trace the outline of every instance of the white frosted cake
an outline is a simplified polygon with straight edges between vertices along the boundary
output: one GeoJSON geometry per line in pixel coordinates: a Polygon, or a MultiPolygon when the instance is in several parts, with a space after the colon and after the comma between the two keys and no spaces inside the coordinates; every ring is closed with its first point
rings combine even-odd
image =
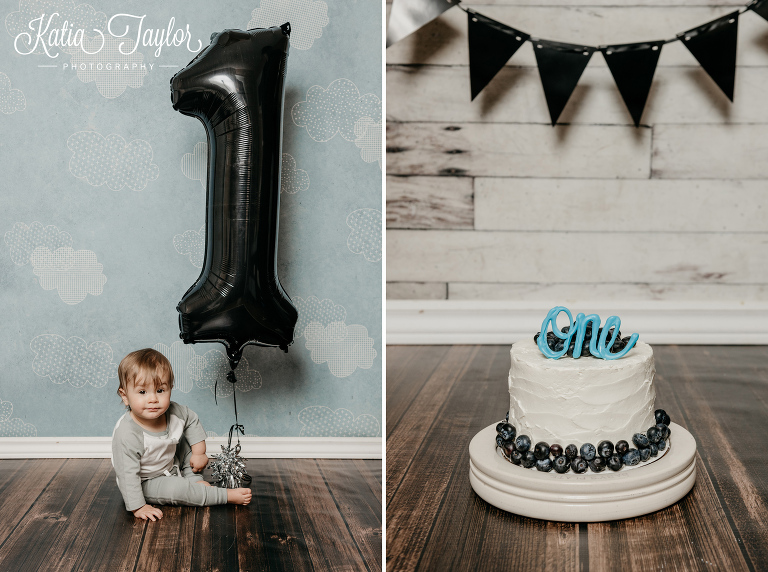
{"type": "Polygon", "coordinates": [[[615,442],[623,439],[630,440],[634,434],[644,432],[656,423],[654,413],[655,391],[653,382],[655,371],[652,347],[639,341],[626,356],[615,360],[605,360],[592,357],[547,359],[531,338],[513,344],[511,351],[511,366],[508,379],[510,396],[509,423],[516,427],[518,435],[528,435],[534,443],[540,441],[563,445],[574,444],[578,447],[586,443],[596,444],[604,440],[615,442]]]}

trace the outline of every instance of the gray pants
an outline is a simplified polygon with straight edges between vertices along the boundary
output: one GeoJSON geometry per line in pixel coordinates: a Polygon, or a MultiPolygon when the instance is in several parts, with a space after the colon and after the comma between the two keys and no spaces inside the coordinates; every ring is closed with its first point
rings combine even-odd
{"type": "Polygon", "coordinates": [[[170,471],[173,475],[174,471],[178,476],[171,476],[161,475],[142,482],[143,493],[147,503],[165,505],[209,506],[227,503],[227,490],[222,488],[203,485],[198,482],[204,479],[201,474],[192,472],[189,461],[192,451],[186,440],[183,436],[178,445],[174,462],[177,466],[170,471]]]}

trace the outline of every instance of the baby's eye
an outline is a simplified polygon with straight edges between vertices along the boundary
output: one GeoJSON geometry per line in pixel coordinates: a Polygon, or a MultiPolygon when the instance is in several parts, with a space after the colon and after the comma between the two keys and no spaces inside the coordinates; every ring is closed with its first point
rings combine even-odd
{"type": "Polygon", "coordinates": [[[146,393],[145,390],[139,390],[139,394],[143,395],[144,394],[146,393]]]}
{"type": "Polygon", "coordinates": [[[157,390],[157,393],[163,393],[164,391],[165,390],[161,388],[157,390]]]}

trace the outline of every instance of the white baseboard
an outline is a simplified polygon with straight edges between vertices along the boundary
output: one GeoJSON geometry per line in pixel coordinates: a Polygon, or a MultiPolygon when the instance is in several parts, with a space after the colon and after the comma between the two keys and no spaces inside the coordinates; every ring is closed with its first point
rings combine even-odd
{"type": "MultiPolygon", "coordinates": [[[[382,459],[382,437],[364,438],[252,437],[240,437],[241,456],[246,458],[314,458],[357,459],[382,459]]],[[[0,458],[109,458],[111,451],[111,437],[6,437],[0,439],[0,458]]],[[[228,444],[226,436],[206,439],[206,446],[208,457],[221,451],[220,446],[228,444]]]]}
{"type": "Polygon", "coordinates": [[[573,302],[565,303],[450,300],[387,300],[386,343],[392,345],[489,344],[508,344],[533,336],[539,329],[550,308],[563,304],[575,315],[579,312],[599,314],[604,322],[611,314],[620,317],[622,334],[638,333],[643,341],[653,344],[714,344],[737,345],[768,344],[768,303],[659,302],[573,302]]]}

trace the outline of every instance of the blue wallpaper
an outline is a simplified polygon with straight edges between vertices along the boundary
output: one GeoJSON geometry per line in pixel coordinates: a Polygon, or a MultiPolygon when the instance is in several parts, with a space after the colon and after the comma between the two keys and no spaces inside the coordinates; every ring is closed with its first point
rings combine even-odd
{"type": "Polygon", "coordinates": [[[5,31],[0,30],[0,163],[3,172],[0,236],[0,436],[109,436],[124,407],[117,395],[117,364],[130,350],[155,346],[171,360],[177,378],[172,398],[197,410],[209,434],[224,435],[234,421],[233,392],[237,392],[238,414],[249,436],[381,436],[382,389],[382,210],[381,3],[373,0],[321,0],[181,1],[132,1],[80,3],[75,0],[1,0],[5,31]],[[275,348],[246,347],[235,387],[226,382],[227,361],[221,344],[183,345],[178,338],[177,302],[198,276],[203,263],[207,150],[202,124],[171,109],[169,78],[188,63],[214,32],[229,28],[267,27],[287,21],[292,25],[285,105],[278,276],[300,313],[294,341],[287,355],[275,348]],[[212,391],[218,379],[218,406],[212,391]]]}

